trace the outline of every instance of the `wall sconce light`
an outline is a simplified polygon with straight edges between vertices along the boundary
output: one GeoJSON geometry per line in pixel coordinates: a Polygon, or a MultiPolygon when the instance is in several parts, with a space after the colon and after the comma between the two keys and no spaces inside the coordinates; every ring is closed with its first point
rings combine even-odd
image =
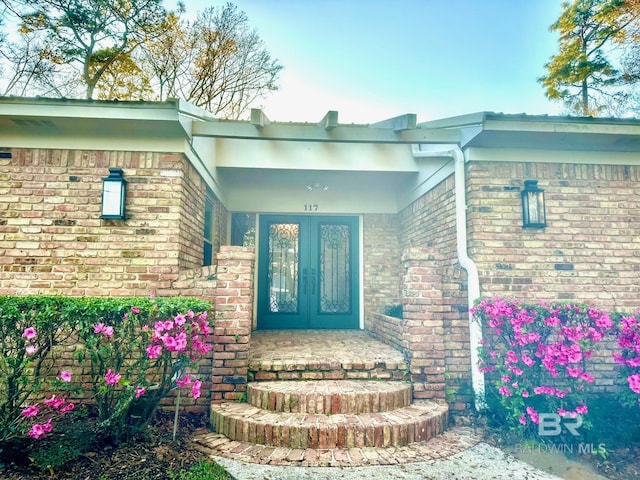
{"type": "Polygon", "coordinates": [[[123,170],[119,168],[109,168],[109,176],[103,177],[102,206],[102,213],[100,218],[105,219],[125,219],[126,181],[123,176],[123,170]]]}
{"type": "Polygon", "coordinates": [[[545,209],[544,190],[537,187],[538,181],[536,180],[524,180],[524,190],[521,191],[523,218],[523,228],[542,228],[546,227],[546,216],[545,209]]]}

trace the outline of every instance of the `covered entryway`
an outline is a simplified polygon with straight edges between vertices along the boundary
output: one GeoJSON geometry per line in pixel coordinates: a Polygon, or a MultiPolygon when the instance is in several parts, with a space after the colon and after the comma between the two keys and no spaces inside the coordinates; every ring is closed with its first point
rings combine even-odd
{"type": "Polygon", "coordinates": [[[349,216],[261,215],[259,226],[258,293],[258,329],[359,329],[359,317],[358,218],[349,216]]]}

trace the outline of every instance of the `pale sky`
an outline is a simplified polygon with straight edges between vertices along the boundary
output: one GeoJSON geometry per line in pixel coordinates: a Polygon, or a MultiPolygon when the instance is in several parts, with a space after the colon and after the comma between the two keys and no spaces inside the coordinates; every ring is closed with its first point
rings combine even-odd
{"type": "MultiPolygon", "coordinates": [[[[318,121],[330,110],[338,110],[340,123],[371,123],[406,113],[416,113],[419,122],[480,111],[538,114],[562,114],[562,106],[547,100],[537,79],[545,73],[544,65],[557,50],[557,37],[547,28],[560,16],[561,0],[234,0],[235,4],[248,15],[250,23],[258,32],[269,52],[285,67],[280,76],[280,90],[265,100],[262,107],[268,118],[279,121],[318,121]]],[[[184,0],[189,15],[220,2],[209,0],[184,0]]]]}

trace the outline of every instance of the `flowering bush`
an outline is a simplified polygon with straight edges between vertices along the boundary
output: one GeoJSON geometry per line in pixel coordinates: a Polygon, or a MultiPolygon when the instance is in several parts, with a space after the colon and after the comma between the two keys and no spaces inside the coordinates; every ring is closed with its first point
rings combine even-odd
{"type": "Polygon", "coordinates": [[[614,361],[624,366],[622,373],[628,387],[622,389],[621,397],[629,404],[640,403],[640,321],[634,316],[621,316],[617,325],[607,312],[580,305],[548,305],[544,303],[528,305],[512,300],[493,298],[478,302],[472,313],[485,327],[486,335],[480,348],[479,369],[488,374],[507,424],[522,432],[539,423],[541,413],[556,413],[564,418],[588,414],[587,393],[595,378],[589,371],[591,356],[596,345],[611,335],[616,337],[620,352],[612,352],[614,361]]]}
{"type": "Polygon", "coordinates": [[[624,365],[623,371],[627,381],[629,389],[623,397],[625,403],[631,404],[637,402],[640,406],[640,320],[635,316],[622,316],[618,325],[618,345],[621,349],[621,353],[614,353],[614,360],[618,363],[624,365]]]}
{"type": "Polygon", "coordinates": [[[539,423],[539,413],[556,413],[564,417],[574,417],[587,414],[586,387],[595,381],[588,369],[588,361],[596,344],[602,340],[615,326],[606,312],[578,305],[525,305],[513,300],[485,299],[477,304],[473,311],[474,316],[490,329],[480,350],[480,369],[485,372],[492,372],[500,404],[504,407],[507,424],[522,430],[539,423]]]}
{"type": "Polygon", "coordinates": [[[188,382],[181,378],[186,369],[194,364],[210,350],[208,340],[210,329],[207,312],[203,311],[197,314],[190,310],[167,317],[160,312],[156,303],[132,307],[119,318],[109,318],[97,323],[80,322],[79,334],[83,347],[76,351],[76,357],[80,362],[89,361],[92,390],[97,407],[99,426],[104,434],[118,440],[146,426],[153,416],[161,400],[172,388],[190,385],[193,398],[200,397],[200,381],[192,382],[188,375],[188,382]]]}
{"type": "MultiPolygon", "coordinates": [[[[45,385],[45,378],[52,374],[53,365],[48,360],[50,352],[57,344],[65,341],[69,335],[69,330],[62,327],[67,326],[66,302],[58,297],[22,297],[0,296],[0,445],[14,438],[23,436],[30,427],[29,417],[22,415],[24,407],[37,398],[45,385]]],[[[44,429],[50,428],[45,424],[44,429]]]]}
{"type": "MultiPolygon", "coordinates": [[[[41,440],[49,437],[59,419],[71,412],[75,414],[77,403],[69,398],[95,399],[103,432],[116,438],[145,425],[157,407],[160,400],[174,386],[177,373],[195,361],[209,349],[207,339],[209,328],[206,312],[211,304],[200,300],[180,298],[157,299],[103,298],[22,297],[0,296],[0,455],[4,444],[25,437],[41,440]],[[88,362],[91,380],[71,372],[84,373],[82,364],[54,373],[57,368],[51,354],[59,344],[76,345],[76,360],[88,362]],[[84,386],[89,388],[89,395],[81,393],[84,386]],[[146,400],[144,409],[138,404],[146,400]],[[204,312],[197,315],[192,310],[204,312]]],[[[200,383],[189,378],[192,395],[199,396],[200,383]]]]}

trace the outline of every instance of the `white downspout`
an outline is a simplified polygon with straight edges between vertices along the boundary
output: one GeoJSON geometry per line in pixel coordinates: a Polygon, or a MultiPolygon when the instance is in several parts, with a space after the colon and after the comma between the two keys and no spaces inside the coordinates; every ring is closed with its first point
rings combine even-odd
{"type": "Polygon", "coordinates": [[[486,407],[484,394],[485,388],[484,374],[478,369],[478,351],[482,338],[482,331],[481,324],[473,319],[471,312],[474,302],[480,295],[479,277],[477,267],[473,260],[468,256],[467,245],[467,234],[465,161],[464,154],[458,145],[446,145],[444,150],[420,150],[418,145],[412,145],[412,152],[414,157],[451,157],[454,162],[456,235],[457,253],[459,264],[467,271],[468,287],[468,298],[471,366],[471,377],[475,400],[475,407],[477,411],[486,407]]]}

